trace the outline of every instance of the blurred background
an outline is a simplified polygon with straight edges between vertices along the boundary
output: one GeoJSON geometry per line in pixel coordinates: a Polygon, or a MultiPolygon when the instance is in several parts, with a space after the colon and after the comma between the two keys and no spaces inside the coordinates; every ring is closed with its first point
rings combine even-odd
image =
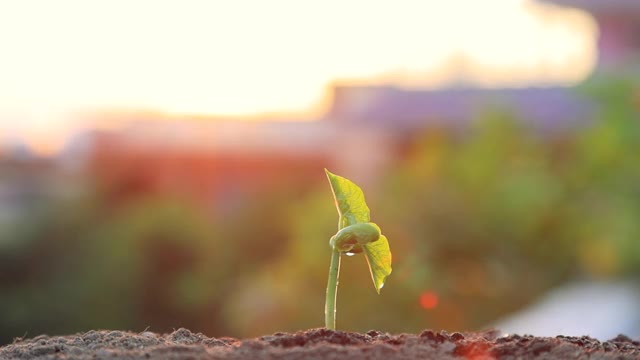
{"type": "Polygon", "coordinates": [[[394,270],[380,296],[375,294],[363,256],[343,259],[338,300],[338,328],[359,331],[417,332],[423,329],[476,330],[489,327],[538,335],[640,336],[640,99],[640,3],[634,0],[357,1],[76,1],[0,1],[0,345],[16,337],[106,329],[165,332],[182,326],[212,336],[247,337],[323,326],[324,299],[330,255],[328,240],[336,231],[337,215],[323,167],[351,179],[363,187],[373,218],[390,240],[394,270]]]}

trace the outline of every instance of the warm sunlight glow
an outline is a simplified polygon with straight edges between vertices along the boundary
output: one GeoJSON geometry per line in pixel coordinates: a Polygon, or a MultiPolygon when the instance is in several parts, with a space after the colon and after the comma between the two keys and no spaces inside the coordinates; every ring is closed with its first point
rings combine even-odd
{"type": "Polygon", "coordinates": [[[173,1],[137,0],[92,1],[88,0],[22,1],[0,0],[0,128],[19,135],[28,132],[62,131],[72,125],[55,120],[54,115],[85,108],[142,108],[182,113],[241,115],[271,112],[298,112],[320,111],[327,85],[336,80],[362,82],[392,83],[405,86],[434,86],[461,81],[484,86],[517,86],[533,84],[573,84],[588,75],[594,65],[594,23],[587,14],[522,0],[451,1],[421,0],[382,1],[356,0],[351,1],[247,0],[223,1],[201,0],[173,1]]]}

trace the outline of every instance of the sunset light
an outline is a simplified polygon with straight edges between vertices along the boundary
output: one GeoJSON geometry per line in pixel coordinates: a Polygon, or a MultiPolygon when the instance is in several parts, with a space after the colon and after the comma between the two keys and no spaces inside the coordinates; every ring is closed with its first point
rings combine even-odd
{"type": "Polygon", "coordinates": [[[640,120],[640,0],[323,0],[0,0],[0,329],[0,359],[56,357],[71,360],[105,357],[134,359],[212,356],[219,359],[268,357],[405,359],[410,358],[513,358],[610,356],[617,359],[636,358],[640,351],[640,164],[637,160],[640,120]]]}
{"type": "Polygon", "coordinates": [[[589,74],[595,61],[594,48],[595,27],[590,17],[583,12],[522,0],[496,0],[476,2],[458,0],[449,2],[405,0],[398,2],[342,1],[334,0],[318,2],[286,0],[269,1],[92,1],[63,0],[59,1],[0,1],[0,46],[3,54],[0,64],[0,127],[10,135],[35,139],[41,134],[61,134],[78,125],[68,115],[78,110],[119,108],[147,109],[175,113],[232,115],[241,116],[269,113],[318,114],[325,108],[327,86],[335,82],[392,84],[411,87],[433,87],[460,82],[492,87],[575,83],[589,74]]]}

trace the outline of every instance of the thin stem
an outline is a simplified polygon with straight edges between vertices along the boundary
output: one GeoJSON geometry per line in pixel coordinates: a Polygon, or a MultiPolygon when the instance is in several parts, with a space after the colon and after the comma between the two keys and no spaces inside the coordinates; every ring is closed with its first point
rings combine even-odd
{"type": "Polygon", "coordinates": [[[341,255],[339,251],[333,250],[332,253],[326,294],[325,311],[325,327],[329,329],[335,330],[336,305],[338,282],[341,255]]]}

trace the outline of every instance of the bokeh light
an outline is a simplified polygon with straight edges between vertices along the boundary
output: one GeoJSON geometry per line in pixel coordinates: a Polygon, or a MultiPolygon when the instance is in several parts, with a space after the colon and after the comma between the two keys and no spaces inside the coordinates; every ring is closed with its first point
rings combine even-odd
{"type": "Polygon", "coordinates": [[[424,292],[420,294],[419,302],[421,307],[426,310],[430,310],[435,308],[438,304],[439,299],[437,295],[433,292],[429,291],[424,292]]]}

